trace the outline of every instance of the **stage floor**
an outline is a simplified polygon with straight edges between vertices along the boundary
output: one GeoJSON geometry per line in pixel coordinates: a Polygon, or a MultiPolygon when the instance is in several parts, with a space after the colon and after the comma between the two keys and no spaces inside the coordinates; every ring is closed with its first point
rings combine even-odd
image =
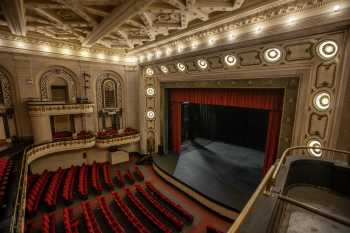
{"type": "Polygon", "coordinates": [[[264,160],[264,152],[259,151],[252,149],[216,141],[212,141],[201,138],[197,138],[194,140],[183,143],[180,156],[171,154],[154,157],[155,164],[164,171],[192,188],[203,195],[218,203],[229,207],[237,211],[241,211],[261,180],[262,176],[262,168],[264,160]]]}

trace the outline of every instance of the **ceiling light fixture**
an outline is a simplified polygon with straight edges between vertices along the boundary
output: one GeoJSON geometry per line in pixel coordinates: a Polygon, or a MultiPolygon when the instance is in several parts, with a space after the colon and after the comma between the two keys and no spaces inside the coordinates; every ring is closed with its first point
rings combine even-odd
{"type": "Polygon", "coordinates": [[[198,59],[197,62],[198,66],[202,69],[206,69],[208,66],[208,64],[206,60],[204,59],[198,59]]]}
{"type": "Polygon", "coordinates": [[[234,66],[236,64],[237,60],[235,56],[230,54],[231,55],[226,55],[224,58],[225,63],[229,66],[234,66]]]}
{"type": "Polygon", "coordinates": [[[321,142],[319,140],[315,139],[311,139],[307,144],[308,147],[314,147],[316,148],[312,148],[308,149],[309,154],[313,155],[311,156],[320,157],[322,154],[322,150],[317,148],[322,147],[321,142]]]}
{"type": "Polygon", "coordinates": [[[272,63],[277,62],[281,59],[282,53],[280,49],[276,48],[271,48],[264,51],[264,58],[267,62],[271,62],[272,63]]]}
{"type": "Polygon", "coordinates": [[[177,66],[178,70],[182,72],[185,71],[186,67],[184,64],[179,62],[178,64],[177,62],[177,66]]]}
{"type": "Polygon", "coordinates": [[[314,96],[313,103],[315,108],[320,111],[325,111],[329,109],[331,100],[331,97],[329,93],[325,91],[322,91],[318,93],[314,96]]]}
{"type": "Polygon", "coordinates": [[[148,67],[146,70],[146,74],[149,76],[152,76],[154,74],[154,70],[152,68],[148,67]]]}
{"type": "Polygon", "coordinates": [[[338,12],[340,9],[341,8],[339,4],[335,4],[337,5],[333,6],[333,9],[332,7],[333,12],[338,12]]]}
{"type": "Polygon", "coordinates": [[[167,74],[169,70],[168,69],[165,65],[161,65],[160,68],[162,72],[166,74],[166,72],[167,74]]]}
{"type": "Polygon", "coordinates": [[[334,58],[337,54],[338,50],[338,46],[336,42],[331,40],[327,40],[322,42],[318,45],[316,50],[318,55],[323,59],[326,60],[334,58]]]}

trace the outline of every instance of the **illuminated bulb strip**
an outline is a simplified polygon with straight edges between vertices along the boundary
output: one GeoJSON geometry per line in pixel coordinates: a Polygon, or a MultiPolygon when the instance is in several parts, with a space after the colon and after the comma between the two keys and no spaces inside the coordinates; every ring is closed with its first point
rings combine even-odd
{"type": "Polygon", "coordinates": [[[151,87],[148,87],[146,90],[146,94],[149,96],[154,96],[155,94],[155,89],[151,87]]]}
{"type": "Polygon", "coordinates": [[[204,69],[206,69],[208,66],[208,64],[206,60],[204,59],[199,59],[198,61],[197,59],[197,63],[199,67],[199,68],[204,69]]]}
{"type": "Polygon", "coordinates": [[[148,67],[146,70],[146,74],[149,76],[152,76],[154,74],[154,70],[152,68],[148,67]]]}
{"type": "Polygon", "coordinates": [[[330,106],[330,94],[324,91],[316,94],[313,101],[314,106],[317,110],[322,111],[328,110],[330,106]]]}
{"type": "Polygon", "coordinates": [[[148,119],[152,120],[153,119],[155,118],[155,112],[151,110],[150,110],[148,111],[147,111],[146,115],[148,119]]]}
{"type": "Polygon", "coordinates": [[[282,53],[280,49],[276,48],[272,48],[265,50],[264,55],[264,59],[268,62],[274,63],[275,62],[279,61],[281,58],[282,53]]]}
{"type": "MultiPolygon", "coordinates": [[[[315,148],[311,149],[308,149],[309,154],[313,156],[318,157],[322,156],[322,150],[320,149],[315,148]]],[[[313,139],[309,141],[307,145],[309,147],[322,147],[321,142],[319,140],[313,139]]]]}
{"type": "Polygon", "coordinates": [[[229,66],[234,66],[236,64],[237,60],[235,56],[233,55],[226,55],[224,58],[225,63],[229,66]]]}
{"type": "Polygon", "coordinates": [[[317,47],[317,53],[322,59],[326,60],[334,58],[337,54],[338,50],[338,46],[336,42],[331,40],[327,40],[320,43],[317,47]]]}
{"type": "Polygon", "coordinates": [[[160,68],[163,73],[168,73],[169,70],[168,69],[166,66],[162,65],[160,68]]]}
{"type": "Polygon", "coordinates": [[[183,63],[177,63],[177,66],[178,70],[182,72],[185,71],[186,67],[183,63]]]}

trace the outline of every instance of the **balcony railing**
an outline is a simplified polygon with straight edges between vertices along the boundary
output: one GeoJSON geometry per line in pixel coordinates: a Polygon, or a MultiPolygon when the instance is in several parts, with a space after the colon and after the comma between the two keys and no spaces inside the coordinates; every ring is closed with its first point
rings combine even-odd
{"type": "Polygon", "coordinates": [[[109,138],[96,138],[96,146],[100,148],[107,148],[111,146],[117,146],[131,144],[136,143],[140,141],[140,134],[138,133],[135,134],[123,136],[117,136],[109,138]]]}
{"type": "Polygon", "coordinates": [[[29,114],[33,116],[34,115],[54,115],[71,114],[92,113],[94,108],[94,104],[92,103],[72,103],[64,104],[66,103],[48,102],[27,102],[29,114]]]}

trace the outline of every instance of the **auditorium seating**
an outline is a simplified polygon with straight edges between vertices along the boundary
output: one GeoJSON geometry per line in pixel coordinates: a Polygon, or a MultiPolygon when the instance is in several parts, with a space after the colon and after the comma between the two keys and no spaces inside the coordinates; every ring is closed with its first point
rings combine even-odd
{"type": "Polygon", "coordinates": [[[79,173],[78,188],[78,192],[81,199],[87,199],[88,195],[88,183],[87,179],[88,171],[88,166],[85,164],[83,164],[79,169],[79,173]]]}
{"type": "Polygon", "coordinates": [[[51,214],[43,214],[42,217],[41,223],[42,227],[41,232],[44,233],[55,233],[56,231],[55,215],[51,214]]]}
{"type": "Polygon", "coordinates": [[[212,226],[207,226],[206,228],[206,232],[209,233],[225,233],[221,231],[212,226]]]}
{"type": "Polygon", "coordinates": [[[181,230],[182,229],[184,225],[183,221],[182,221],[179,219],[172,213],[165,208],[150,194],[143,189],[141,185],[136,184],[135,186],[137,191],[150,203],[167,219],[174,224],[177,230],[181,230]]]}
{"type": "Polygon", "coordinates": [[[78,167],[74,166],[71,166],[66,173],[66,174],[63,185],[63,191],[62,196],[66,203],[71,203],[73,200],[73,190],[75,178],[76,175],[78,170],[78,167]]]}
{"type": "Polygon", "coordinates": [[[97,164],[94,160],[92,167],[92,186],[94,190],[97,194],[101,194],[102,192],[102,186],[99,179],[99,164],[97,164]]]}
{"type": "Polygon", "coordinates": [[[133,184],[135,181],[134,176],[133,178],[132,174],[128,168],[125,174],[126,179],[133,184]]]}
{"type": "Polygon", "coordinates": [[[140,221],[132,212],[128,207],[122,200],[119,195],[115,192],[112,192],[113,197],[117,205],[121,210],[128,220],[134,227],[139,233],[150,233],[150,232],[140,221]]]}
{"type": "Polygon", "coordinates": [[[108,188],[108,189],[112,190],[114,187],[111,176],[110,175],[110,163],[105,162],[102,166],[104,182],[105,184],[108,188]]]}
{"type": "Polygon", "coordinates": [[[46,170],[40,175],[40,176],[31,189],[27,196],[26,203],[26,209],[27,213],[31,216],[36,213],[42,194],[47,183],[51,174],[51,173],[46,170]]]}
{"type": "Polygon", "coordinates": [[[102,213],[108,224],[114,233],[125,233],[125,231],[123,227],[122,226],[113,215],[112,212],[106,202],[105,197],[100,196],[100,197],[97,198],[99,203],[100,211],[101,209],[102,213]]]}
{"type": "Polygon", "coordinates": [[[94,214],[89,203],[90,202],[82,202],[80,206],[81,206],[83,216],[85,221],[85,225],[89,233],[102,233],[102,231],[99,225],[98,224],[94,214]]]}
{"type": "Polygon", "coordinates": [[[10,160],[4,159],[0,159],[0,205],[2,205],[5,200],[6,192],[7,187],[10,176],[11,171],[12,167],[12,161],[10,160]]]}
{"type": "Polygon", "coordinates": [[[148,210],[138,198],[128,189],[124,190],[126,191],[127,196],[131,201],[142,213],[145,217],[149,220],[158,228],[163,232],[167,233],[171,233],[171,229],[161,222],[152,212],[148,210]]]}
{"type": "Polygon", "coordinates": [[[135,166],[134,171],[135,176],[141,179],[142,180],[144,180],[144,176],[142,172],[141,171],[138,166],[135,166]]]}
{"type": "Polygon", "coordinates": [[[193,220],[193,216],[180,205],[171,200],[166,196],[155,188],[150,182],[145,182],[148,189],[154,194],[169,205],[171,206],[184,217],[187,219],[185,220],[192,222],[193,220]]]}
{"type": "Polygon", "coordinates": [[[125,180],[120,170],[116,170],[115,177],[117,183],[120,188],[121,188],[125,186],[125,180]]]}
{"type": "Polygon", "coordinates": [[[57,199],[57,195],[59,188],[64,176],[65,172],[66,171],[61,168],[60,168],[53,174],[46,192],[45,195],[44,202],[48,208],[54,208],[56,205],[57,199]]]}
{"type": "Polygon", "coordinates": [[[63,218],[64,228],[66,233],[78,233],[79,220],[74,220],[73,215],[73,209],[71,208],[64,208],[63,213],[63,218]]]}

